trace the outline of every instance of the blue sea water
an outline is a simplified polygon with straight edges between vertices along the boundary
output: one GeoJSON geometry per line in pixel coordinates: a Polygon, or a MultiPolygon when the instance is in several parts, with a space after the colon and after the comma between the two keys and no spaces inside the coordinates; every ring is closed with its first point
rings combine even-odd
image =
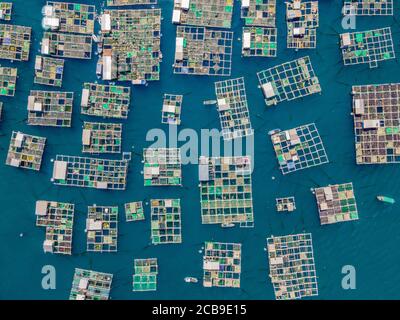
{"type": "MultiPolygon", "coordinates": [[[[216,108],[202,105],[203,100],[214,99],[214,82],[226,78],[174,75],[172,71],[175,43],[175,27],[171,23],[173,0],[159,0],[163,15],[161,80],[146,87],[133,86],[130,117],[123,123],[123,150],[135,152],[129,171],[127,191],[119,192],[53,186],[50,180],[52,169],[51,160],[58,154],[81,155],[81,134],[82,122],[91,118],[80,115],[79,101],[83,82],[97,81],[95,74],[95,57],[90,61],[66,59],[62,90],[75,92],[72,128],[51,128],[27,126],[25,122],[27,99],[30,89],[49,89],[33,83],[34,57],[38,52],[42,34],[41,17],[42,0],[12,0],[14,7],[12,23],[33,27],[33,38],[29,63],[1,61],[2,66],[17,66],[19,76],[15,98],[0,98],[4,103],[3,120],[0,124],[0,225],[0,299],[68,299],[75,266],[114,274],[111,298],[116,299],[274,299],[273,289],[268,276],[268,260],[264,250],[266,238],[271,235],[284,235],[306,231],[312,233],[320,299],[399,299],[400,221],[397,203],[391,207],[375,201],[376,194],[384,194],[399,198],[399,167],[395,165],[373,166],[356,166],[351,108],[351,85],[361,84],[399,82],[399,63],[397,59],[381,63],[377,69],[370,69],[366,66],[343,67],[338,43],[341,29],[341,0],[320,0],[320,23],[317,49],[298,52],[286,48],[286,31],[284,3],[278,0],[278,58],[241,58],[241,35],[240,2],[236,0],[233,20],[234,42],[233,66],[231,78],[244,76],[252,124],[255,129],[255,167],[253,175],[253,190],[255,221],[255,229],[222,229],[218,226],[201,225],[197,165],[183,166],[183,188],[143,188],[141,152],[147,146],[146,133],[153,128],[168,128],[160,124],[163,93],[184,94],[181,129],[192,128],[199,132],[203,128],[220,128],[216,108]],[[266,109],[255,72],[308,54],[322,85],[322,95],[315,95],[266,109]],[[331,163],[284,176],[280,173],[267,131],[276,128],[287,129],[315,121],[323,140],[331,163]],[[183,244],[154,246],[150,244],[149,206],[146,206],[146,222],[125,223],[123,203],[153,198],[182,198],[183,244]],[[199,251],[206,240],[242,242],[242,272],[240,289],[210,288],[184,283],[183,276],[192,275],[202,278],[202,256],[199,251]],[[44,254],[42,248],[45,230],[35,226],[35,200],[52,200],[76,203],[73,249],[75,254],[71,256],[44,254]],[[350,181],[354,182],[360,220],[321,227],[314,197],[309,188],[350,181]],[[120,206],[118,253],[86,253],[85,219],[88,205],[99,204],[120,206]],[[41,172],[18,169],[4,165],[12,130],[48,137],[41,172]],[[157,257],[159,266],[157,292],[132,293],[133,258],[157,257]],[[275,197],[295,195],[298,209],[289,215],[278,214],[275,209],[275,197]],[[354,265],[357,272],[357,290],[343,290],[341,286],[343,265],[354,265]],[[41,286],[43,265],[54,265],[57,273],[56,290],[43,290],[41,286]]],[[[356,30],[365,30],[377,27],[391,26],[397,53],[400,43],[399,4],[396,0],[395,17],[358,17],[356,30]]],[[[69,1],[95,4],[99,13],[104,1],[96,0],[69,1]]]]}

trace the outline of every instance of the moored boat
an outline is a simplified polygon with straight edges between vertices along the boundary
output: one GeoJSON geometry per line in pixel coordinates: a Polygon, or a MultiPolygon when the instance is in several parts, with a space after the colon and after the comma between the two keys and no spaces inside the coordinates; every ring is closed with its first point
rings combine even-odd
{"type": "Polygon", "coordinates": [[[395,203],[395,199],[385,196],[377,196],[377,198],[378,200],[386,203],[393,204],[395,203]]]}

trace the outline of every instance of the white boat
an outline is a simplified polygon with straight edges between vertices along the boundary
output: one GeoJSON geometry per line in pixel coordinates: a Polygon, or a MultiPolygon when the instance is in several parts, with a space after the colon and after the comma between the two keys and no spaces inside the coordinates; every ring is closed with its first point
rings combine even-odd
{"type": "Polygon", "coordinates": [[[268,135],[272,136],[273,135],[278,133],[282,130],[278,129],[272,129],[274,130],[270,130],[268,133],[268,135]]]}
{"type": "Polygon", "coordinates": [[[230,228],[235,227],[235,224],[233,223],[222,223],[221,226],[223,228],[230,228]]]}
{"type": "Polygon", "coordinates": [[[185,277],[184,280],[185,282],[190,283],[197,283],[198,281],[198,279],[197,278],[188,276],[189,277],[185,277]]]}
{"type": "Polygon", "coordinates": [[[215,100],[207,100],[202,102],[204,103],[202,104],[207,105],[212,105],[217,103],[217,101],[215,100]]]}

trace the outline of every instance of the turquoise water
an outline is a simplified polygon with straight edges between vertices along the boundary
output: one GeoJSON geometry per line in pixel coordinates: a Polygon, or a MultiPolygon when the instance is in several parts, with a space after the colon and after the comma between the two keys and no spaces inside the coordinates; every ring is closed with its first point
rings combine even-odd
{"type": "MultiPolygon", "coordinates": [[[[0,161],[4,164],[12,130],[48,137],[41,172],[36,172],[0,165],[0,195],[2,209],[0,215],[0,299],[68,299],[75,266],[114,274],[111,298],[117,299],[274,299],[273,289],[268,277],[267,257],[264,249],[266,237],[307,231],[313,234],[315,259],[321,299],[345,299],[400,298],[398,264],[400,260],[398,245],[400,239],[398,205],[389,206],[375,201],[376,194],[386,194],[399,199],[399,169],[397,165],[374,166],[356,166],[350,94],[352,84],[398,82],[399,65],[397,60],[381,63],[378,69],[370,69],[366,66],[343,67],[338,42],[341,29],[341,0],[320,0],[320,27],[318,31],[318,49],[301,52],[286,49],[286,32],[283,1],[278,1],[278,58],[241,58],[241,26],[239,1],[235,1],[233,28],[235,35],[232,77],[244,76],[252,123],[255,133],[255,168],[253,176],[253,190],[255,221],[255,229],[227,229],[201,224],[197,172],[197,165],[183,166],[183,188],[144,188],[140,153],[149,143],[145,141],[147,131],[153,128],[168,128],[161,124],[162,93],[184,94],[184,99],[181,129],[220,128],[216,108],[203,106],[202,100],[214,99],[214,82],[222,78],[173,75],[172,67],[175,43],[175,26],[171,25],[172,1],[159,0],[163,12],[161,81],[152,83],[147,87],[133,87],[130,118],[123,122],[123,151],[129,151],[133,146],[135,154],[128,177],[128,186],[125,193],[53,186],[50,181],[52,166],[50,161],[58,154],[81,155],[81,121],[98,119],[80,115],[79,101],[83,82],[95,81],[95,57],[90,61],[66,60],[62,90],[76,92],[72,128],[42,128],[25,125],[27,99],[30,89],[49,89],[33,83],[34,57],[37,53],[42,34],[41,23],[41,8],[46,1],[34,0],[14,0],[13,23],[34,27],[30,62],[1,62],[2,66],[17,66],[19,76],[15,98],[1,98],[4,103],[3,120],[0,124],[0,161]],[[255,72],[308,54],[322,85],[322,95],[315,95],[266,109],[255,72]],[[330,160],[329,164],[281,176],[267,131],[277,127],[287,129],[314,121],[319,130],[330,160]],[[179,245],[150,246],[149,206],[146,206],[146,222],[124,223],[123,203],[136,200],[148,200],[153,197],[182,198],[183,243],[179,245]],[[184,283],[183,277],[187,275],[202,277],[202,256],[198,251],[206,240],[242,242],[242,274],[241,289],[210,288],[184,283]],[[42,248],[45,230],[35,226],[34,202],[41,199],[76,203],[73,249],[75,254],[71,256],[44,254],[42,248]],[[309,188],[350,181],[354,183],[360,220],[351,222],[321,227],[314,198],[309,188]],[[84,232],[87,206],[95,203],[101,205],[120,205],[118,254],[85,253],[86,237],[84,232]],[[159,267],[157,292],[132,293],[133,258],[157,257],[159,267]],[[357,271],[357,290],[346,291],[341,288],[341,268],[345,265],[354,265],[357,271]],[[297,210],[290,215],[278,214],[275,209],[275,197],[295,195],[297,210]],[[54,265],[57,272],[57,290],[42,290],[41,284],[43,265],[54,265]]],[[[394,17],[367,17],[358,19],[357,30],[391,26],[396,50],[400,42],[397,13],[394,17]]],[[[81,3],[96,4],[99,12],[102,0],[81,1],[81,3]]],[[[396,14],[400,7],[396,2],[396,14]]]]}

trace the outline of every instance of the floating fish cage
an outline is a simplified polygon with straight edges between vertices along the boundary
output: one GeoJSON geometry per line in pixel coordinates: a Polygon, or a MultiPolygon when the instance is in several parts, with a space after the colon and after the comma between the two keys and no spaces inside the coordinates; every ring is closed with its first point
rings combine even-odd
{"type": "Polygon", "coordinates": [[[251,27],[244,27],[242,37],[242,55],[245,57],[277,57],[277,28],[251,27]]]}
{"type": "Polygon", "coordinates": [[[12,134],[9,148],[6,161],[6,164],[11,166],[16,167],[38,171],[40,170],[43,155],[46,141],[46,138],[37,136],[30,135],[19,132],[13,131],[12,134]]]}
{"type": "Polygon", "coordinates": [[[218,111],[222,130],[223,139],[228,140],[253,135],[254,131],[252,128],[249,114],[244,78],[233,79],[217,82],[215,82],[215,90],[216,94],[218,111]]]}
{"type": "Polygon", "coordinates": [[[241,0],[241,17],[244,21],[246,26],[255,26],[276,27],[276,0],[241,0]]]}
{"type": "Polygon", "coordinates": [[[253,227],[254,223],[253,208],[251,171],[251,161],[249,156],[242,157],[216,157],[214,158],[200,157],[199,164],[200,195],[201,201],[201,215],[203,224],[234,224],[238,223],[241,227],[253,227]]]}
{"type": "Polygon", "coordinates": [[[142,201],[137,201],[135,202],[125,203],[124,208],[125,206],[125,213],[126,221],[128,222],[145,220],[145,216],[144,212],[143,203],[142,201]]]}
{"type": "Polygon", "coordinates": [[[84,122],[83,128],[82,139],[82,153],[90,153],[94,154],[109,153],[121,153],[122,131],[122,124],[110,123],[104,123],[84,122]]]}
{"type": "Polygon", "coordinates": [[[31,42],[31,35],[32,31],[31,27],[20,26],[18,25],[0,24],[0,59],[5,59],[19,61],[28,61],[31,42]]]}
{"type": "Polygon", "coordinates": [[[73,224],[74,216],[74,204],[51,201],[38,200],[36,203],[35,213],[36,217],[36,226],[42,227],[46,227],[46,235],[45,240],[43,243],[43,248],[44,252],[49,252],[57,254],[61,254],[72,255],[72,249],[73,224]]]}
{"type": "Polygon", "coordinates": [[[225,287],[240,288],[241,262],[241,244],[239,243],[205,242],[204,246],[203,265],[203,269],[204,273],[203,278],[203,287],[225,287]]]}
{"type": "Polygon", "coordinates": [[[183,97],[182,95],[166,94],[164,94],[162,112],[162,123],[167,124],[176,125],[180,125],[181,121],[180,116],[181,118],[181,111],[182,107],[183,97]]]}
{"type": "Polygon", "coordinates": [[[13,97],[15,94],[17,78],[17,74],[18,72],[17,68],[1,67],[0,68],[0,95],[2,96],[6,96],[13,97]]]}
{"type": "Polygon", "coordinates": [[[62,33],[50,32],[45,32],[42,39],[41,46],[41,54],[62,58],[85,59],[91,59],[92,51],[92,36],[86,35],[82,35],[62,33]]]}
{"type": "Polygon", "coordinates": [[[75,271],[70,294],[69,300],[108,300],[109,298],[113,276],[112,274],[105,273],[75,268],[75,271]]]}
{"type": "Polygon", "coordinates": [[[117,252],[118,228],[118,206],[88,206],[88,216],[86,221],[87,241],[87,252],[117,252]]]}
{"type": "Polygon", "coordinates": [[[35,61],[35,72],[34,83],[44,85],[50,86],[61,87],[62,85],[64,65],[64,60],[55,58],[41,56],[37,55],[35,61]]]}
{"type": "Polygon", "coordinates": [[[344,9],[343,14],[346,16],[352,15],[359,16],[389,16],[389,15],[393,16],[394,8],[393,0],[344,0],[344,9]]]}
{"type": "Polygon", "coordinates": [[[276,300],[287,300],[300,299],[304,297],[318,296],[318,286],[313,252],[312,233],[306,233],[304,234],[299,234],[277,237],[272,236],[267,239],[267,244],[269,263],[269,276],[273,285],[275,294],[276,300]]]}
{"type": "Polygon", "coordinates": [[[151,205],[151,236],[152,244],[157,245],[162,244],[182,243],[181,224],[181,214],[180,199],[153,199],[150,201],[151,205]]]}
{"type": "Polygon", "coordinates": [[[178,26],[176,34],[176,43],[174,69],[174,74],[198,75],[221,76],[230,76],[232,65],[232,54],[233,32],[215,30],[202,27],[194,27],[178,26]]]}
{"type": "Polygon", "coordinates": [[[59,127],[71,127],[72,118],[73,100],[74,95],[73,92],[43,91],[31,90],[29,95],[27,108],[28,112],[28,117],[27,124],[30,125],[44,126],[59,127]]]}
{"type": "Polygon", "coordinates": [[[157,258],[149,258],[147,259],[135,259],[134,262],[133,287],[133,291],[157,291],[157,283],[158,265],[157,258]]]}
{"type": "Polygon", "coordinates": [[[386,28],[377,29],[361,32],[345,33],[340,35],[340,41],[341,45],[340,47],[342,51],[344,65],[348,65],[369,64],[370,69],[378,67],[378,62],[393,59],[395,59],[395,52],[392,37],[391,27],[386,28]]]}
{"type": "Polygon", "coordinates": [[[10,2],[1,2],[0,5],[0,20],[5,21],[10,21],[12,17],[12,5],[14,5],[10,2]]]}
{"type": "Polygon", "coordinates": [[[149,5],[153,4],[153,5],[157,4],[157,1],[159,0],[107,0],[107,6],[122,6],[141,5],[149,5]]]}
{"type": "Polygon", "coordinates": [[[291,212],[295,210],[296,210],[295,198],[293,197],[286,197],[282,198],[277,198],[276,201],[276,207],[278,212],[291,212]]]}
{"type": "Polygon", "coordinates": [[[283,101],[289,101],[322,92],[318,77],[315,74],[309,57],[307,56],[302,58],[288,62],[282,64],[257,73],[260,85],[265,98],[265,102],[267,106],[275,105],[283,101]]]}

